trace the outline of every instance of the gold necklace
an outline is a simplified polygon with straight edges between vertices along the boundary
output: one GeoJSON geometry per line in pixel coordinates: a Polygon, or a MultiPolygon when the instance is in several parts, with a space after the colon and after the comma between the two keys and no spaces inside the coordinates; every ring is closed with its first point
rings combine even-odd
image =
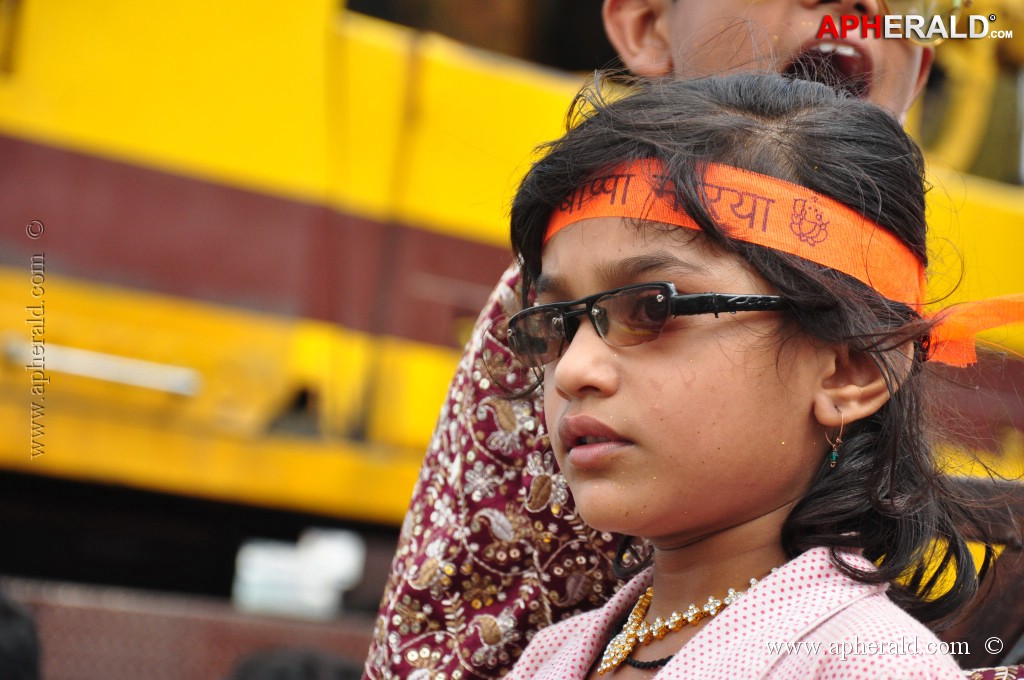
{"type": "MultiPolygon", "coordinates": [[[[598,674],[604,674],[615,669],[627,658],[631,655],[637,644],[644,646],[656,640],[662,639],[670,632],[676,632],[686,624],[696,625],[705,618],[713,617],[724,608],[738,600],[745,592],[730,588],[725,598],[720,600],[712,596],[701,609],[692,604],[683,612],[673,611],[666,620],[658,616],[653,623],[647,623],[646,616],[655,592],[652,585],[642,594],[634,607],[620,633],[608,643],[598,669],[598,674]]],[[[749,583],[752,588],[758,581],[752,578],[749,583]]]]}

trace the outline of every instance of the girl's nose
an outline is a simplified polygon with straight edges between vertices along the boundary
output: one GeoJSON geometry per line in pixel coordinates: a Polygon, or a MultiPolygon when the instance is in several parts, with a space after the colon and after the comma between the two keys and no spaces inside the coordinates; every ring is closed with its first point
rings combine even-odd
{"type": "Polygon", "coordinates": [[[549,370],[553,372],[555,388],[566,397],[578,397],[588,394],[611,394],[617,389],[619,381],[616,358],[620,350],[606,344],[597,332],[593,324],[583,321],[561,356],[549,370]]]}

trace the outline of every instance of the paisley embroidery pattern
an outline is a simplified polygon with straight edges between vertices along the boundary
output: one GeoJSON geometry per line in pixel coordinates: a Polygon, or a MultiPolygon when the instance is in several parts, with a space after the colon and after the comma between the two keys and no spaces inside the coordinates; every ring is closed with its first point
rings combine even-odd
{"type": "Polygon", "coordinates": [[[506,272],[477,321],[472,338],[459,365],[430,444],[402,531],[382,603],[364,675],[369,680],[405,679],[430,680],[488,679],[504,676],[519,657],[536,630],[604,603],[619,586],[611,567],[619,537],[591,529],[576,515],[570,493],[551,453],[537,393],[517,400],[508,396],[529,386],[537,377],[517,364],[505,344],[505,320],[518,308],[518,274],[514,266],[506,272]]]}

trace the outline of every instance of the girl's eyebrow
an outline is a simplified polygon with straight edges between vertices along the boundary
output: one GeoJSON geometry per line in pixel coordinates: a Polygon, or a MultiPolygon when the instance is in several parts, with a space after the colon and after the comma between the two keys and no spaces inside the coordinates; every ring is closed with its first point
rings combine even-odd
{"type": "MultiPolygon", "coordinates": [[[[645,275],[657,274],[663,278],[665,274],[699,275],[708,276],[710,272],[708,268],[698,263],[682,259],[676,255],[667,251],[658,251],[630,257],[598,265],[597,272],[599,278],[610,283],[612,287],[636,282],[645,275]]],[[[541,274],[533,284],[536,295],[554,295],[564,298],[569,288],[562,276],[541,274]]]]}
{"type": "Polygon", "coordinates": [[[627,283],[633,282],[644,275],[656,274],[661,275],[672,273],[676,273],[684,275],[710,275],[709,269],[701,264],[682,258],[675,254],[667,251],[656,251],[651,253],[625,258],[604,264],[599,267],[599,274],[609,281],[627,283]]]}
{"type": "Polygon", "coordinates": [[[541,274],[535,281],[533,285],[534,291],[537,296],[548,294],[564,292],[565,288],[561,277],[541,274]]]}

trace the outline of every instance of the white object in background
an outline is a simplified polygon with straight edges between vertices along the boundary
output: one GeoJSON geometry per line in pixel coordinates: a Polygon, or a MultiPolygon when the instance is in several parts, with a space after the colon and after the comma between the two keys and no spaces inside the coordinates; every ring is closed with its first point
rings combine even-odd
{"type": "Polygon", "coordinates": [[[247,540],[238,551],[233,589],[233,601],[240,610],[256,613],[277,614],[316,619],[329,619],[340,613],[343,592],[355,586],[362,577],[366,554],[365,541],[353,531],[314,529],[303,533],[297,544],[259,539],[247,540]]]}
{"type": "Polygon", "coordinates": [[[301,534],[298,543],[298,548],[304,556],[304,563],[309,567],[315,568],[318,576],[329,579],[341,591],[349,590],[359,583],[363,576],[367,550],[365,542],[360,535],[352,531],[325,529],[308,529],[301,534]]]}

